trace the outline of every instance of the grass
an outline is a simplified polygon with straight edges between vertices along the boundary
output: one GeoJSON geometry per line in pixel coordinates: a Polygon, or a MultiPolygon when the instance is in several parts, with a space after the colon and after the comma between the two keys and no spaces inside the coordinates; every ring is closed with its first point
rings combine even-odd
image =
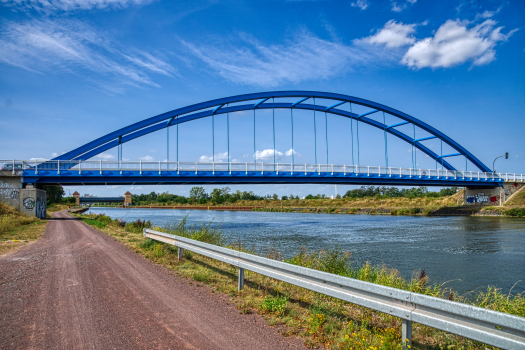
{"type": "Polygon", "coordinates": [[[516,195],[504,204],[506,206],[525,206],[525,190],[521,190],[521,192],[516,194],[516,195]]]}
{"type": "MultiPolygon", "coordinates": [[[[137,253],[163,266],[185,279],[207,285],[211,293],[219,292],[228,295],[242,314],[256,312],[262,315],[270,325],[278,325],[283,335],[300,337],[308,347],[331,349],[401,349],[401,319],[322,295],[245,270],[245,287],[242,292],[237,292],[237,268],[227,264],[185,251],[183,261],[177,261],[177,248],[172,246],[143,238],[141,233],[130,232],[107,218],[108,224],[99,229],[125,244],[137,253]]],[[[309,251],[304,248],[286,262],[383,285],[471,304],[524,317],[525,313],[525,298],[521,295],[505,295],[493,287],[465,296],[460,296],[441,285],[433,285],[424,271],[415,272],[410,280],[403,279],[395,269],[367,264],[357,267],[352,266],[351,254],[335,247],[329,250],[309,251]]],[[[489,346],[425,326],[413,324],[413,348],[426,349],[494,349],[489,346]]],[[[171,225],[167,231],[214,244],[224,245],[227,239],[219,229],[211,229],[209,225],[186,227],[186,220],[171,225]]],[[[273,248],[267,257],[282,260],[281,254],[273,248]]],[[[240,246],[234,248],[248,251],[240,246]]]]}
{"type": "Polygon", "coordinates": [[[10,206],[0,202],[0,256],[17,250],[28,243],[34,241],[39,238],[45,229],[47,222],[34,217],[28,216],[19,212],[10,206]]]}

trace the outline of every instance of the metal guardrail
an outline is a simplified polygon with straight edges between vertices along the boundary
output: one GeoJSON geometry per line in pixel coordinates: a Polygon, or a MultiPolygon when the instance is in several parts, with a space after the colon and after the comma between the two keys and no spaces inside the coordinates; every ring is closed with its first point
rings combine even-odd
{"type": "Polygon", "coordinates": [[[494,311],[469,305],[375,284],[315,270],[241,252],[150,229],[144,229],[143,236],[178,247],[178,257],[180,261],[184,249],[239,267],[238,284],[239,291],[244,287],[244,269],[342,300],[398,317],[402,319],[402,337],[405,347],[411,344],[412,321],[465,337],[490,345],[506,349],[525,349],[525,318],[494,311]]]}
{"type": "Polygon", "coordinates": [[[49,160],[0,160],[0,169],[14,172],[26,170],[35,171],[35,176],[40,171],[57,171],[57,175],[62,171],[77,172],[81,175],[83,171],[99,172],[108,171],[135,171],[140,173],[145,172],[178,172],[193,172],[197,173],[202,172],[230,172],[263,173],[267,172],[286,173],[310,173],[351,174],[366,176],[393,177],[463,179],[493,181],[504,181],[525,182],[525,174],[498,173],[467,171],[420,169],[393,167],[321,164],[260,163],[220,162],[172,162],[150,161],[93,161],[67,160],[63,161],[49,160]]]}

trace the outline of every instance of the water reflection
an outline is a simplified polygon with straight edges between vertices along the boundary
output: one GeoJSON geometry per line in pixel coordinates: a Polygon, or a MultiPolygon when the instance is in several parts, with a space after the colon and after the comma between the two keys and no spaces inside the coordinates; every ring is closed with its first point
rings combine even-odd
{"type": "Polygon", "coordinates": [[[248,246],[254,247],[259,254],[265,255],[274,247],[286,257],[296,254],[302,245],[311,250],[325,249],[336,246],[351,252],[355,267],[368,261],[375,265],[384,265],[397,269],[405,278],[410,278],[415,270],[425,270],[433,283],[443,283],[449,281],[448,286],[461,293],[493,284],[507,293],[518,280],[524,281],[514,287],[513,292],[525,291],[525,219],[470,217],[424,217],[316,214],[249,212],[235,212],[134,209],[92,208],[93,213],[104,213],[112,217],[126,220],[147,219],[160,226],[181,219],[187,215],[189,224],[207,223],[213,220],[213,226],[220,225],[233,242],[240,240],[248,246]]]}

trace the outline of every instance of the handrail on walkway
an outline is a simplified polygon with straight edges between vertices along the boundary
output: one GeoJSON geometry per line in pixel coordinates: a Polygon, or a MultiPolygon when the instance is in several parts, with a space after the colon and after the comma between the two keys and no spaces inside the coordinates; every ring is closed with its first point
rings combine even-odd
{"type": "Polygon", "coordinates": [[[204,172],[213,173],[219,172],[232,174],[232,172],[251,174],[259,173],[263,175],[269,172],[294,175],[299,174],[328,173],[332,175],[337,174],[345,176],[349,175],[374,176],[385,178],[409,178],[465,179],[481,181],[504,181],[525,182],[525,174],[481,172],[438,169],[419,169],[396,167],[389,167],[354,165],[320,164],[279,163],[221,162],[186,162],[140,161],[92,161],[68,160],[66,161],[37,159],[39,160],[0,160],[0,170],[12,171],[13,175],[18,171],[33,171],[36,176],[45,171],[57,171],[57,175],[68,172],[81,174],[87,171],[95,172],[112,171],[121,173],[131,171],[138,172],[142,175],[145,171],[162,173],[173,172],[179,174],[183,172],[200,174],[204,172]]]}
{"type": "Polygon", "coordinates": [[[402,338],[405,349],[412,343],[412,321],[494,346],[506,349],[525,349],[525,318],[474,306],[384,286],[311,269],[222,247],[187,238],[144,228],[143,235],[148,238],[178,247],[178,257],[180,261],[184,249],[239,267],[238,282],[238,290],[244,289],[244,269],[332,297],[398,317],[402,319],[402,338]]]}

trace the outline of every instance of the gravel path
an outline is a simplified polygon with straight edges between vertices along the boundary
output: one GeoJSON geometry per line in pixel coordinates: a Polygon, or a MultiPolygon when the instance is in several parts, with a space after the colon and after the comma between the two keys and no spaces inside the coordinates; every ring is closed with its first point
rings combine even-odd
{"type": "Polygon", "coordinates": [[[243,315],[223,296],[211,293],[209,288],[190,285],[182,278],[171,274],[165,269],[126,249],[124,245],[71,217],[66,212],[57,212],[50,221],[43,236],[36,242],[12,254],[0,257],[0,349],[273,349],[305,349],[301,340],[294,338],[285,338],[274,328],[269,327],[261,317],[255,314],[243,315]]]}

